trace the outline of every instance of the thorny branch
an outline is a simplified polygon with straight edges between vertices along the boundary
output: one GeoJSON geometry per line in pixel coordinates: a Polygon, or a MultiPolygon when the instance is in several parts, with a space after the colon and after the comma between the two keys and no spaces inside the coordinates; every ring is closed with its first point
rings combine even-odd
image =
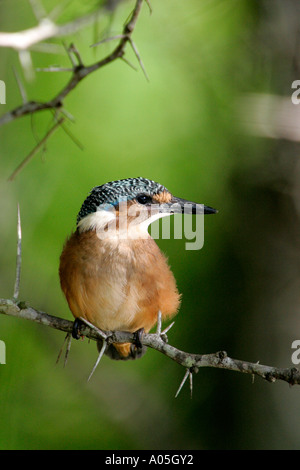
{"type": "MultiPolygon", "coordinates": [[[[23,116],[45,110],[60,110],[66,97],[82,80],[92,73],[117,59],[122,59],[125,53],[125,49],[128,42],[130,43],[133,48],[141,66],[142,64],[136,48],[132,40],[131,36],[135,28],[137,20],[141,10],[143,0],[136,0],[136,3],[129,20],[124,27],[123,32],[117,45],[111,53],[104,58],[91,65],[87,66],[82,63],[79,63],[72,68],[72,75],[69,81],[59,93],[50,100],[45,102],[33,101],[28,101],[11,111],[3,115],[0,119],[0,126],[3,125],[23,116]]],[[[1,42],[1,34],[0,36],[0,44],[1,42]]]]}
{"type": "MultiPolygon", "coordinates": [[[[210,354],[193,354],[182,351],[167,343],[166,332],[158,333],[145,334],[142,339],[142,344],[158,351],[173,360],[186,369],[185,380],[189,376],[191,381],[191,374],[196,372],[203,367],[211,367],[235,371],[258,376],[270,382],[281,380],[293,385],[300,385],[300,371],[296,368],[278,368],[231,358],[223,351],[210,354]]],[[[71,334],[73,326],[73,322],[45,313],[27,305],[23,302],[17,302],[7,299],[0,299],[0,313],[33,321],[65,332],[71,334]]],[[[126,332],[116,331],[114,332],[106,332],[107,337],[106,341],[115,343],[134,342],[135,340],[134,334],[126,332]]],[[[86,325],[81,330],[81,335],[94,340],[103,339],[103,335],[96,329],[86,325]]]]}
{"type": "MultiPolygon", "coordinates": [[[[8,123],[26,115],[32,115],[38,112],[48,110],[55,113],[56,121],[52,128],[29,154],[24,159],[8,179],[12,180],[40,149],[52,135],[57,128],[62,127],[69,134],[63,124],[64,119],[57,119],[57,114],[62,113],[68,117],[69,113],[63,108],[65,98],[76,88],[81,81],[92,73],[117,59],[121,59],[131,67],[135,68],[124,56],[127,43],[129,43],[147,80],[148,78],[144,65],[136,46],[131,37],[136,25],[141,9],[144,0],[136,0],[134,8],[129,18],[124,26],[122,34],[112,38],[105,39],[105,41],[119,39],[118,44],[111,53],[102,59],[88,66],[84,64],[76,47],[72,44],[66,50],[72,64],[72,68],[51,67],[47,69],[39,69],[37,70],[52,72],[69,71],[72,73],[67,85],[51,99],[45,102],[37,101],[27,101],[25,89],[15,71],[17,81],[23,101],[21,105],[0,117],[0,126],[8,123]]],[[[95,13],[86,17],[80,18],[68,24],[60,26],[55,25],[49,18],[42,18],[37,27],[16,33],[0,33],[0,47],[12,47],[20,52],[20,60],[26,53],[31,65],[30,55],[28,48],[37,43],[44,40],[49,37],[65,35],[75,31],[87,24],[92,18],[96,18],[95,13]]],[[[93,47],[97,46],[99,44],[94,44],[93,47]]]]}

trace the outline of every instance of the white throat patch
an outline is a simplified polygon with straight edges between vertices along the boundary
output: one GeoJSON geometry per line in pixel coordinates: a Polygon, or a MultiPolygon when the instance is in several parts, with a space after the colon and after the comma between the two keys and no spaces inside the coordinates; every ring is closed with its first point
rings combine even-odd
{"type": "Polygon", "coordinates": [[[147,219],[137,223],[134,220],[121,226],[117,229],[116,227],[117,219],[115,212],[101,209],[88,215],[79,221],[77,226],[80,233],[90,230],[95,230],[99,239],[110,239],[114,240],[121,239],[146,239],[150,237],[148,230],[149,225],[155,221],[171,214],[163,213],[159,213],[153,214],[147,219]]]}
{"type": "Polygon", "coordinates": [[[96,229],[97,232],[103,231],[107,224],[115,220],[116,220],[116,216],[114,212],[110,211],[103,210],[99,210],[88,215],[80,220],[77,226],[80,233],[86,231],[96,229]]]}

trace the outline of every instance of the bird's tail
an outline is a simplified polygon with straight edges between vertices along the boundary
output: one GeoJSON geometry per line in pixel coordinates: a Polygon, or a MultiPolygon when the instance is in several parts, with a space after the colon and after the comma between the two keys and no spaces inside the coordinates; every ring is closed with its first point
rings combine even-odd
{"type": "MultiPolygon", "coordinates": [[[[104,354],[114,360],[132,360],[140,358],[146,353],[147,347],[143,346],[140,348],[135,345],[131,343],[127,343],[117,344],[113,343],[113,344],[107,346],[104,354]]],[[[99,353],[103,344],[103,340],[97,340],[97,346],[99,353]]]]}

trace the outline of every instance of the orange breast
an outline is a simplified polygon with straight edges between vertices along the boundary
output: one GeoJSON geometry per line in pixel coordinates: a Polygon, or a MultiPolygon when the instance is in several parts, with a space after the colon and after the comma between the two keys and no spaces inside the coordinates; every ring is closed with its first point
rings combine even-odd
{"type": "Polygon", "coordinates": [[[97,236],[95,231],[90,230],[82,233],[76,232],[67,240],[61,256],[59,273],[62,288],[74,317],[83,317],[99,328],[105,330],[120,330],[133,332],[143,327],[147,333],[156,322],[158,311],[162,311],[162,318],[170,317],[176,314],[180,304],[180,296],[177,289],[175,280],[165,258],[152,238],[132,240],[100,240],[97,236]]]}

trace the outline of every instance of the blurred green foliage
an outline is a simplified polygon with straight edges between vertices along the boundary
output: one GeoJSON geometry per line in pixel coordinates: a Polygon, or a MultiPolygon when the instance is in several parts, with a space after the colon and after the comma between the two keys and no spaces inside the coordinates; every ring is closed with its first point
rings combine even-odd
{"type": "MultiPolygon", "coordinates": [[[[268,236],[278,229],[268,222],[277,200],[266,182],[276,166],[270,157],[278,142],[245,135],[236,114],[237,99],[244,92],[288,92],[291,81],[281,88],[272,79],[281,63],[281,56],[263,54],[263,36],[258,37],[265,17],[271,14],[270,3],[247,0],[152,0],[153,15],[145,3],[133,36],[150,78],[147,83],[131,49],[126,49],[126,57],[138,67],[137,73],[121,61],[106,66],[83,81],[65,100],[65,107],[76,119],[65,124],[84,147],[82,151],[61,128],[12,183],[7,181],[10,174],[51,126],[53,114],[46,112],[21,119],[0,128],[0,194],[1,228],[0,297],[11,298],[13,291],[15,268],[17,202],[22,210],[23,254],[20,298],[40,310],[70,319],[71,315],[59,287],[58,272],[59,256],[65,239],[75,227],[76,216],[85,197],[93,186],[121,178],[143,176],[160,182],[177,196],[219,208],[219,214],[205,219],[205,245],[201,251],[185,251],[184,240],[158,240],[159,244],[168,257],[183,296],[181,310],[169,335],[169,342],[182,350],[204,353],[226,350],[232,357],[280,366],[290,366],[290,344],[296,333],[281,343],[275,326],[281,316],[273,317],[267,303],[261,311],[269,317],[259,317],[255,302],[264,295],[266,281],[272,282],[272,273],[277,267],[263,270],[268,236]]],[[[24,321],[0,315],[0,339],[6,342],[8,364],[0,366],[0,449],[185,449],[296,448],[300,437],[300,429],[295,416],[299,411],[298,391],[281,384],[269,384],[257,379],[253,385],[249,376],[218,370],[201,370],[194,378],[194,393],[191,401],[187,385],[175,401],[174,396],[184,373],[182,368],[151,349],[142,360],[125,363],[112,362],[105,356],[90,383],[85,382],[97,356],[95,343],[73,341],[67,368],[54,364],[64,338],[63,333],[24,321]],[[293,403],[288,409],[283,402],[293,403]]],[[[92,63],[113,49],[110,43],[91,49],[91,44],[105,35],[119,34],[135,2],[126,0],[113,13],[113,17],[100,16],[97,30],[92,26],[65,40],[66,44],[74,42],[86,64],[92,63]]],[[[0,7],[1,30],[12,31],[32,26],[36,23],[29,3],[19,0],[2,0],[0,7]]],[[[0,107],[3,114],[22,103],[14,76],[13,67],[23,76],[16,51],[0,50],[0,78],[7,83],[7,104],[0,107]]],[[[39,73],[25,86],[30,100],[49,100],[67,83],[69,73],[39,73]]],[[[33,67],[69,66],[68,56],[32,52],[33,67]]],[[[97,2],[70,2],[65,20],[92,10],[97,2]],[[78,10],[85,3],[86,11],[78,10]]],[[[60,2],[44,1],[47,12],[60,2]]]]}

